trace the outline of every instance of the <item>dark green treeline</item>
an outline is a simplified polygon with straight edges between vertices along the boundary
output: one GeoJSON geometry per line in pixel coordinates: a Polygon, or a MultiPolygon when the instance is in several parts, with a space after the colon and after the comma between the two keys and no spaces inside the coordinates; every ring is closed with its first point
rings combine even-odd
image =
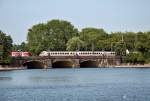
{"type": "Polygon", "coordinates": [[[14,45],[13,50],[17,50],[28,51],[32,52],[34,55],[38,55],[40,52],[45,50],[50,51],[78,51],[76,50],[85,51],[114,51],[119,55],[125,57],[124,62],[139,63],[144,63],[149,62],[150,58],[150,32],[136,32],[138,33],[132,32],[116,32],[108,33],[103,29],[99,28],[95,28],[89,27],[91,28],[85,28],[80,31],[76,28],[70,22],[62,20],[59,20],[55,19],[57,20],[53,20],[46,22],[48,23],[40,23],[33,26],[28,30],[27,37],[27,43],[24,43],[24,42],[20,45],[14,45]],[[126,54],[128,49],[129,53],[130,54],[126,54]]]}

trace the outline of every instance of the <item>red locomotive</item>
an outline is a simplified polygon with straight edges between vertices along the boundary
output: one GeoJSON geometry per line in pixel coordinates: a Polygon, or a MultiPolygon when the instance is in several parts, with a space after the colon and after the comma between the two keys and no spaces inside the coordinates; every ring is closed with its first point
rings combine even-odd
{"type": "Polygon", "coordinates": [[[20,57],[18,56],[23,57],[28,57],[33,55],[29,52],[11,52],[11,56],[14,57],[20,57]]]}

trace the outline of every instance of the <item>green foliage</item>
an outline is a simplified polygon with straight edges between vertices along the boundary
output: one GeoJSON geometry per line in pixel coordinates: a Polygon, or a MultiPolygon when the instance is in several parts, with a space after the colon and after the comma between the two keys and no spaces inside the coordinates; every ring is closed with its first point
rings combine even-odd
{"type": "Polygon", "coordinates": [[[130,51],[134,51],[135,49],[135,45],[136,37],[136,33],[132,32],[127,32],[123,33],[123,40],[126,45],[126,48],[130,51]]]}
{"type": "Polygon", "coordinates": [[[12,47],[12,40],[11,36],[8,35],[8,36],[4,33],[1,31],[0,32],[0,39],[1,43],[0,41],[1,47],[1,51],[0,49],[1,53],[1,56],[3,60],[2,62],[7,63],[9,62],[9,55],[11,51],[12,47]]]}
{"type": "Polygon", "coordinates": [[[78,36],[78,30],[75,28],[74,27],[70,22],[62,20],[53,20],[49,21],[45,24],[39,24],[35,25],[30,29],[29,30],[27,38],[29,50],[30,51],[34,54],[38,55],[42,50],[56,50],[54,51],[66,50],[66,45],[69,39],[70,39],[75,36],[78,36]]]}
{"type": "Polygon", "coordinates": [[[12,51],[25,51],[23,52],[28,51],[28,48],[26,43],[24,42],[23,41],[20,45],[14,44],[13,43],[12,51]]]}
{"type": "Polygon", "coordinates": [[[142,63],[143,62],[150,62],[150,32],[137,32],[139,33],[131,32],[114,32],[110,34],[106,33],[103,29],[95,28],[85,28],[80,31],[82,32],[78,32],[78,31],[70,22],[62,20],[52,20],[45,23],[41,23],[33,26],[32,28],[28,30],[27,40],[27,44],[25,43],[20,44],[22,45],[16,46],[14,44],[14,49],[24,50],[28,50],[33,53],[31,54],[37,55],[42,51],[50,50],[55,51],[66,51],[64,50],[73,51],[80,50],[85,51],[83,50],[94,51],[114,51],[120,56],[126,57],[126,62],[136,63],[138,62],[142,63]],[[130,54],[126,55],[126,50],[129,50],[130,54]]]}
{"type": "Polygon", "coordinates": [[[126,54],[126,47],[125,43],[121,42],[117,42],[119,43],[115,43],[113,47],[113,49],[116,53],[117,55],[121,56],[125,56],[126,54]]]}
{"type": "Polygon", "coordinates": [[[107,39],[103,40],[98,40],[96,43],[95,51],[96,50],[98,50],[103,51],[101,50],[106,51],[111,51],[111,40],[110,39],[107,39]]]}
{"type": "Polygon", "coordinates": [[[78,38],[80,37],[74,37],[70,39],[67,43],[67,49],[65,50],[72,51],[77,51],[78,50],[79,52],[80,48],[84,47],[84,42],[83,41],[78,38]]]}
{"type": "Polygon", "coordinates": [[[149,47],[150,43],[150,34],[141,32],[139,32],[138,31],[137,36],[136,49],[141,52],[144,53],[149,51],[150,49],[150,45],[149,47]]]}
{"type": "Polygon", "coordinates": [[[126,57],[125,61],[128,63],[131,63],[138,64],[136,63],[141,64],[145,63],[145,59],[142,53],[138,52],[135,52],[128,54],[126,57]]]}
{"type": "Polygon", "coordinates": [[[91,28],[86,28],[82,29],[82,31],[80,33],[80,39],[84,41],[85,42],[85,46],[84,49],[86,50],[90,50],[94,51],[97,43],[99,40],[105,40],[108,36],[108,35],[103,29],[91,28]]]}

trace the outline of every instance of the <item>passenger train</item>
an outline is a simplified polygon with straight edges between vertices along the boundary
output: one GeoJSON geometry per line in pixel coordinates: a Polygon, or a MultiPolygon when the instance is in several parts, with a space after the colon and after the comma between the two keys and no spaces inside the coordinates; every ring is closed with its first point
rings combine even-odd
{"type": "Polygon", "coordinates": [[[29,57],[33,55],[29,52],[11,52],[11,57],[29,57]]]}
{"type": "Polygon", "coordinates": [[[41,52],[39,56],[104,56],[102,55],[109,56],[115,56],[115,52],[109,51],[93,51],[95,52],[91,51],[45,51],[41,52]]]}

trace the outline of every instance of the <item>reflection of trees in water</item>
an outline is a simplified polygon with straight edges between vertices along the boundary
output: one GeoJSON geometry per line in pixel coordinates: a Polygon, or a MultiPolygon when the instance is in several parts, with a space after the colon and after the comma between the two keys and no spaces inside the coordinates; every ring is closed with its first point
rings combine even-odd
{"type": "Polygon", "coordinates": [[[61,76],[47,77],[42,77],[38,76],[40,77],[36,76],[38,77],[32,77],[28,78],[32,81],[39,82],[44,82],[42,81],[49,82],[47,81],[56,82],[62,82],[60,81],[65,82],[72,80],[70,78],[72,77],[66,76],[61,76]]]}
{"type": "Polygon", "coordinates": [[[5,80],[3,81],[8,80],[12,80],[12,78],[10,77],[0,77],[0,80],[5,80]]]}

